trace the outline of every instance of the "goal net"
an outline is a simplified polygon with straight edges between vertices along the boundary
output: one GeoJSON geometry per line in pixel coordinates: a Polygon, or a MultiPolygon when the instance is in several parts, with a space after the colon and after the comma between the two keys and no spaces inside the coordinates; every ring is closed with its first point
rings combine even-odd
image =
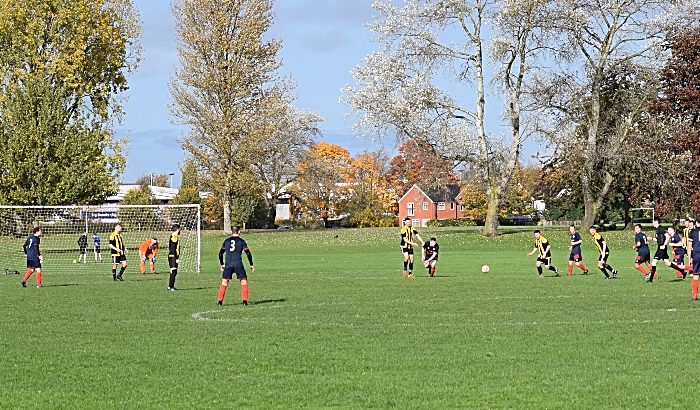
{"type": "Polygon", "coordinates": [[[181,262],[179,272],[200,273],[200,238],[201,214],[199,205],[104,205],[100,206],[64,206],[48,207],[26,206],[0,206],[0,265],[3,273],[18,271],[22,274],[26,271],[26,260],[22,245],[37,226],[42,228],[41,244],[40,249],[43,256],[42,270],[48,273],[91,274],[97,272],[111,273],[111,259],[109,245],[109,236],[117,223],[121,224],[123,241],[128,250],[127,259],[129,266],[126,274],[139,272],[139,245],[153,237],[157,238],[159,246],[155,266],[155,273],[169,273],[168,246],[173,224],[179,224],[181,228],[180,241],[181,262]],[[84,258],[80,258],[81,252],[79,240],[84,233],[88,239],[84,258]],[[100,249],[98,254],[95,245],[99,238],[100,249]]]}

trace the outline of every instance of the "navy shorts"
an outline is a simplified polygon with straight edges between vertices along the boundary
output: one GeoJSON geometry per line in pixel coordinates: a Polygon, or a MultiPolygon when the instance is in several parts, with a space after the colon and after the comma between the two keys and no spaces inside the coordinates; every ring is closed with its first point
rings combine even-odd
{"type": "Polygon", "coordinates": [[[692,270],[693,274],[700,274],[700,254],[692,254],[692,261],[693,259],[692,270]]]}
{"type": "MultiPolygon", "coordinates": [[[[426,253],[424,261],[428,261],[426,260],[430,259],[431,255],[427,255],[426,253]]],[[[435,261],[438,261],[438,256],[437,256],[433,259],[431,260],[435,261]]]]}
{"type": "Polygon", "coordinates": [[[578,262],[582,261],[582,257],[580,252],[575,253],[573,252],[570,253],[569,261],[578,262]]]}
{"type": "Polygon", "coordinates": [[[642,254],[638,254],[636,258],[635,263],[640,264],[647,262],[650,262],[650,254],[648,253],[644,253],[642,254]]]}
{"type": "Polygon", "coordinates": [[[41,261],[38,259],[27,259],[27,268],[30,269],[40,269],[41,267],[41,261]]]}
{"type": "Polygon", "coordinates": [[[101,253],[101,248],[98,246],[94,248],[94,252],[98,254],[101,253]]]}
{"type": "Polygon", "coordinates": [[[227,280],[233,279],[234,272],[237,279],[240,280],[247,279],[245,268],[241,265],[237,266],[229,267],[225,267],[222,275],[222,279],[229,279],[227,280]]]}
{"type": "Polygon", "coordinates": [[[675,254],[674,252],[673,262],[677,264],[682,263],[684,263],[683,262],[685,255],[686,254],[675,254]]]}

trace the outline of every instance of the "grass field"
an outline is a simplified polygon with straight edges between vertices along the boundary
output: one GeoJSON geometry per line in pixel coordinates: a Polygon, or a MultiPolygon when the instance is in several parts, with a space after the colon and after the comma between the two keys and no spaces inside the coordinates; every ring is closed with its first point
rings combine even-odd
{"type": "Polygon", "coordinates": [[[141,276],[133,259],[122,282],[112,282],[109,264],[93,265],[94,271],[44,275],[44,287],[37,290],[31,277],[28,289],[21,288],[19,275],[0,276],[0,305],[3,309],[0,378],[0,409],[196,409],[387,408],[444,409],[448,408],[577,409],[690,409],[698,406],[695,382],[700,363],[694,349],[698,331],[700,304],[690,300],[690,280],[678,281],[670,268],[660,268],[660,280],[648,285],[633,267],[632,232],[603,232],[613,251],[609,262],[621,272],[617,280],[605,280],[595,266],[596,255],[589,235],[584,231],[583,257],[592,274],[567,276],[568,229],[542,231],[554,246],[554,262],[564,276],[538,278],[534,258],[525,256],[533,248],[532,231],[511,231],[493,240],[479,236],[474,229],[419,229],[424,239],[436,235],[441,249],[436,278],[429,278],[421,266],[415,279],[403,278],[397,228],[244,234],[254,255],[256,270],[250,277],[250,307],[241,307],[239,285],[233,282],[222,307],[215,306],[220,277],[217,254],[223,235],[204,235],[202,273],[178,275],[178,292],[167,292],[167,274],[141,276]],[[489,263],[492,272],[482,275],[480,266],[489,263]]]}

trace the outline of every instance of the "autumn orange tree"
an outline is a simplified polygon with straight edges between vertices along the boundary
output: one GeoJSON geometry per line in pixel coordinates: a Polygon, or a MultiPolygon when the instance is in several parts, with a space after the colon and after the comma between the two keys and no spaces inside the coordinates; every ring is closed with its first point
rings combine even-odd
{"type": "Polygon", "coordinates": [[[443,186],[447,184],[456,183],[459,179],[455,172],[453,163],[437,154],[433,147],[426,143],[412,140],[407,140],[398,149],[399,153],[390,161],[389,177],[394,189],[399,192],[399,197],[405,193],[412,186],[417,183],[427,187],[443,186]]]}

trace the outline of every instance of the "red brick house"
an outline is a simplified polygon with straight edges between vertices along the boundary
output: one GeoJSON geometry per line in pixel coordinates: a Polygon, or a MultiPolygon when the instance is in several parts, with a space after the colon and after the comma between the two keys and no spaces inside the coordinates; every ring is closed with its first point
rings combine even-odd
{"type": "Polygon", "coordinates": [[[415,183],[399,201],[399,220],[401,221],[407,217],[412,218],[413,226],[422,227],[426,226],[429,220],[458,218],[462,218],[462,199],[459,185],[455,184],[449,184],[444,187],[429,188],[423,189],[415,183]]]}

